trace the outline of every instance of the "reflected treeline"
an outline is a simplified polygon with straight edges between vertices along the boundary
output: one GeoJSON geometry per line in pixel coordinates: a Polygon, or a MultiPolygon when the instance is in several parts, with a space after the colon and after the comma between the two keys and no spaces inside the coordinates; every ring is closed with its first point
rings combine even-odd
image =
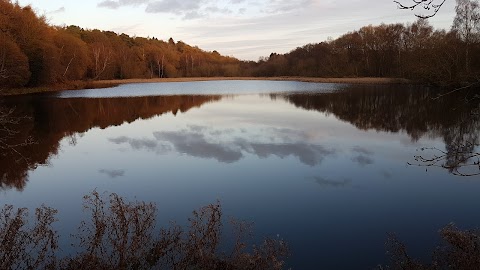
{"type": "MultiPolygon", "coordinates": [[[[480,126],[479,115],[475,113],[480,107],[480,99],[474,97],[470,98],[467,93],[461,91],[440,97],[438,91],[411,86],[372,86],[358,85],[356,86],[349,86],[338,92],[314,95],[308,94],[289,94],[271,95],[275,99],[281,97],[298,107],[309,110],[314,110],[335,115],[338,119],[352,124],[356,127],[363,130],[373,130],[387,132],[405,132],[411,137],[412,141],[416,141],[425,136],[444,139],[446,152],[443,159],[435,165],[449,169],[453,174],[469,174],[473,172],[461,172],[457,170],[464,165],[475,165],[469,157],[475,157],[476,148],[479,144],[480,126]]],[[[439,153],[427,153],[428,151],[423,154],[435,156],[439,153]]],[[[430,157],[424,157],[427,161],[430,157]]],[[[431,164],[424,164],[431,167],[431,164]]]]}
{"type": "MultiPolygon", "coordinates": [[[[85,132],[94,127],[104,128],[168,113],[185,112],[194,107],[199,107],[208,102],[219,101],[223,96],[186,95],[182,96],[163,96],[153,97],[70,99],[53,98],[46,96],[35,96],[4,99],[0,106],[0,176],[0,189],[14,188],[22,190],[28,177],[28,172],[40,165],[48,164],[49,158],[57,154],[61,139],[71,138],[71,142],[75,143],[76,134],[85,132]]],[[[414,142],[424,136],[444,138],[446,152],[439,162],[432,165],[448,168],[452,173],[467,174],[457,170],[471,160],[472,153],[478,153],[480,123],[478,114],[471,113],[479,108],[480,99],[468,100],[464,93],[455,93],[436,99],[437,94],[433,91],[411,86],[348,86],[344,90],[332,93],[320,94],[274,94],[271,98],[282,98],[300,108],[333,114],[342,121],[348,122],[360,129],[390,132],[406,132],[414,142]]],[[[184,130],[178,134],[163,132],[153,134],[159,139],[170,142],[172,146],[179,151],[202,157],[206,156],[205,149],[213,151],[215,155],[219,161],[234,162],[240,159],[243,151],[263,157],[270,155],[282,157],[290,155],[298,156],[302,162],[308,165],[318,164],[325,154],[330,154],[329,149],[315,148],[302,142],[293,150],[284,145],[269,145],[236,140],[227,148],[207,142],[202,132],[193,130],[184,130]],[[200,143],[200,150],[187,143],[192,141],[200,143]]],[[[113,138],[120,144],[129,138],[113,138]]],[[[369,160],[365,159],[356,161],[369,165],[369,160]]]]}
{"type": "Polygon", "coordinates": [[[22,190],[27,180],[29,170],[33,169],[40,165],[48,164],[49,157],[57,154],[60,141],[66,137],[72,137],[72,143],[75,143],[75,134],[85,132],[92,128],[106,128],[110,126],[116,126],[126,122],[132,122],[138,119],[146,119],[166,113],[172,113],[185,112],[192,108],[201,106],[206,103],[220,100],[222,96],[171,96],[93,99],[64,99],[34,96],[9,99],[4,100],[1,104],[0,127],[0,169],[0,189],[13,188],[22,190]]]}

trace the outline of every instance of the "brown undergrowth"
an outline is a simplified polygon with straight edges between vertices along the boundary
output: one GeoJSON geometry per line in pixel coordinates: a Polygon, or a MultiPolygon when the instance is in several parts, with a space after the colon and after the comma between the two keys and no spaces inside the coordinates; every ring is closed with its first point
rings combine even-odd
{"type": "Polygon", "coordinates": [[[0,211],[0,269],[145,269],[282,269],[285,265],[284,261],[288,255],[288,249],[285,240],[266,238],[261,245],[248,247],[246,243],[251,236],[251,225],[245,222],[232,221],[233,232],[227,235],[234,235],[236,240],[230,252],[220,251],[222,237],[222,210],[219,202],[205,206],[193,212],[186,228],[173,223],[169,228],[156,229],[157,208],[155,204],[138,201],[128,201],[114,193],[107,195],[95,191],[84,197],[84,208],[91,218],[80,223],[78,232],[73,237],[79,252],[75,255],[59,258],[58,233],[52,228],[56,220],[57,210],[45,206],[35,209],[34,224],[29,224],[28,210],[7,205],[0,211]]]}
{"type": "Polygon", "coordinates": [[[394,234],[390,235],[387,241],[386,246],[391,262],[389,266],[383,267],[380,266],[379,269],[406,270],[443,270],[450,269],[475,270],[480,269],[480,235],[478,230],[460,230],[453,224],[449,224],[438,232],[442,239],[442,243],[435,248],[433,252],[431,262],[427,263],[414,259],[408,254],[406,245],[399,240],[394,234]]]}

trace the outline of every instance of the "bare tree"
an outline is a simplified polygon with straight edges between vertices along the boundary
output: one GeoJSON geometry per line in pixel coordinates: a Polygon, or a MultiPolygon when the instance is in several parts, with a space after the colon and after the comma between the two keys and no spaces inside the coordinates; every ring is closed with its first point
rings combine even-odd
{"type": "Polygon", "coordinates": [[[480,32],[480,6],[478,0],[456,0],[456,9],[455,7],[456,15],[453,23],[452,30],[456,31],[456,32],[460,39],[464,42],[465,46],[465,70],[468,74],[470,71],[470,65],[469,52],[471,44],[472,44],[478,41],[478,35],[480,32]]]}
{"type": "Polygon", "coordinates": [[[103,44],[95,44],[95,46],[92,46],[92,50],[94,62],[94,69],[95,74],[94,79],[95,80],[99,79],[100,77],[104,72],[110,63],[111,61],[112,55],[112,51],[103,44]]]}

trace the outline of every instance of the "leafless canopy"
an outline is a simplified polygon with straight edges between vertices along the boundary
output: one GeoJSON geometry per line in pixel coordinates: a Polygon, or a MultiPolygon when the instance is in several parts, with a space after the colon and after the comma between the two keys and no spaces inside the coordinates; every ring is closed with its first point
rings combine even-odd
{"type": "Polygon", "coordinates": [[[409,0],[408,3],[405,1],[401,1],[405,3],[401,3],[400,1],[394,1],[397,5],[399,9],[405,9],[415,11],[415,16],[425,19],[430,18],[436,15],[445,2],[447,0],[437,0],[439,1],[431,0],[409,0]]]}

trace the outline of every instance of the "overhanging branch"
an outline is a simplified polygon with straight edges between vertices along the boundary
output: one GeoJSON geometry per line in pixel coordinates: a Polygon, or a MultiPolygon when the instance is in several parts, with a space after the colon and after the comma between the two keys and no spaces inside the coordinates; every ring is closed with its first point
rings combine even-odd
{"type": "Polygon", "coordinates": [[[435,5],[434,0],[411,0],[411,4],[403,4],[398,1],[392,1],[397,4],[398,9],[412,10],[412,11],[416,9],[416,8],[420,6],[423,10],[427,11],[432,12],[432,13],[425,15],[421,13],[415,13],[415,14],[418,18],[427,19],[432,17],[435,16],[440,9],[442,7],[446,0],[442,0],[440,3],[436,4],[435,5]]]}

